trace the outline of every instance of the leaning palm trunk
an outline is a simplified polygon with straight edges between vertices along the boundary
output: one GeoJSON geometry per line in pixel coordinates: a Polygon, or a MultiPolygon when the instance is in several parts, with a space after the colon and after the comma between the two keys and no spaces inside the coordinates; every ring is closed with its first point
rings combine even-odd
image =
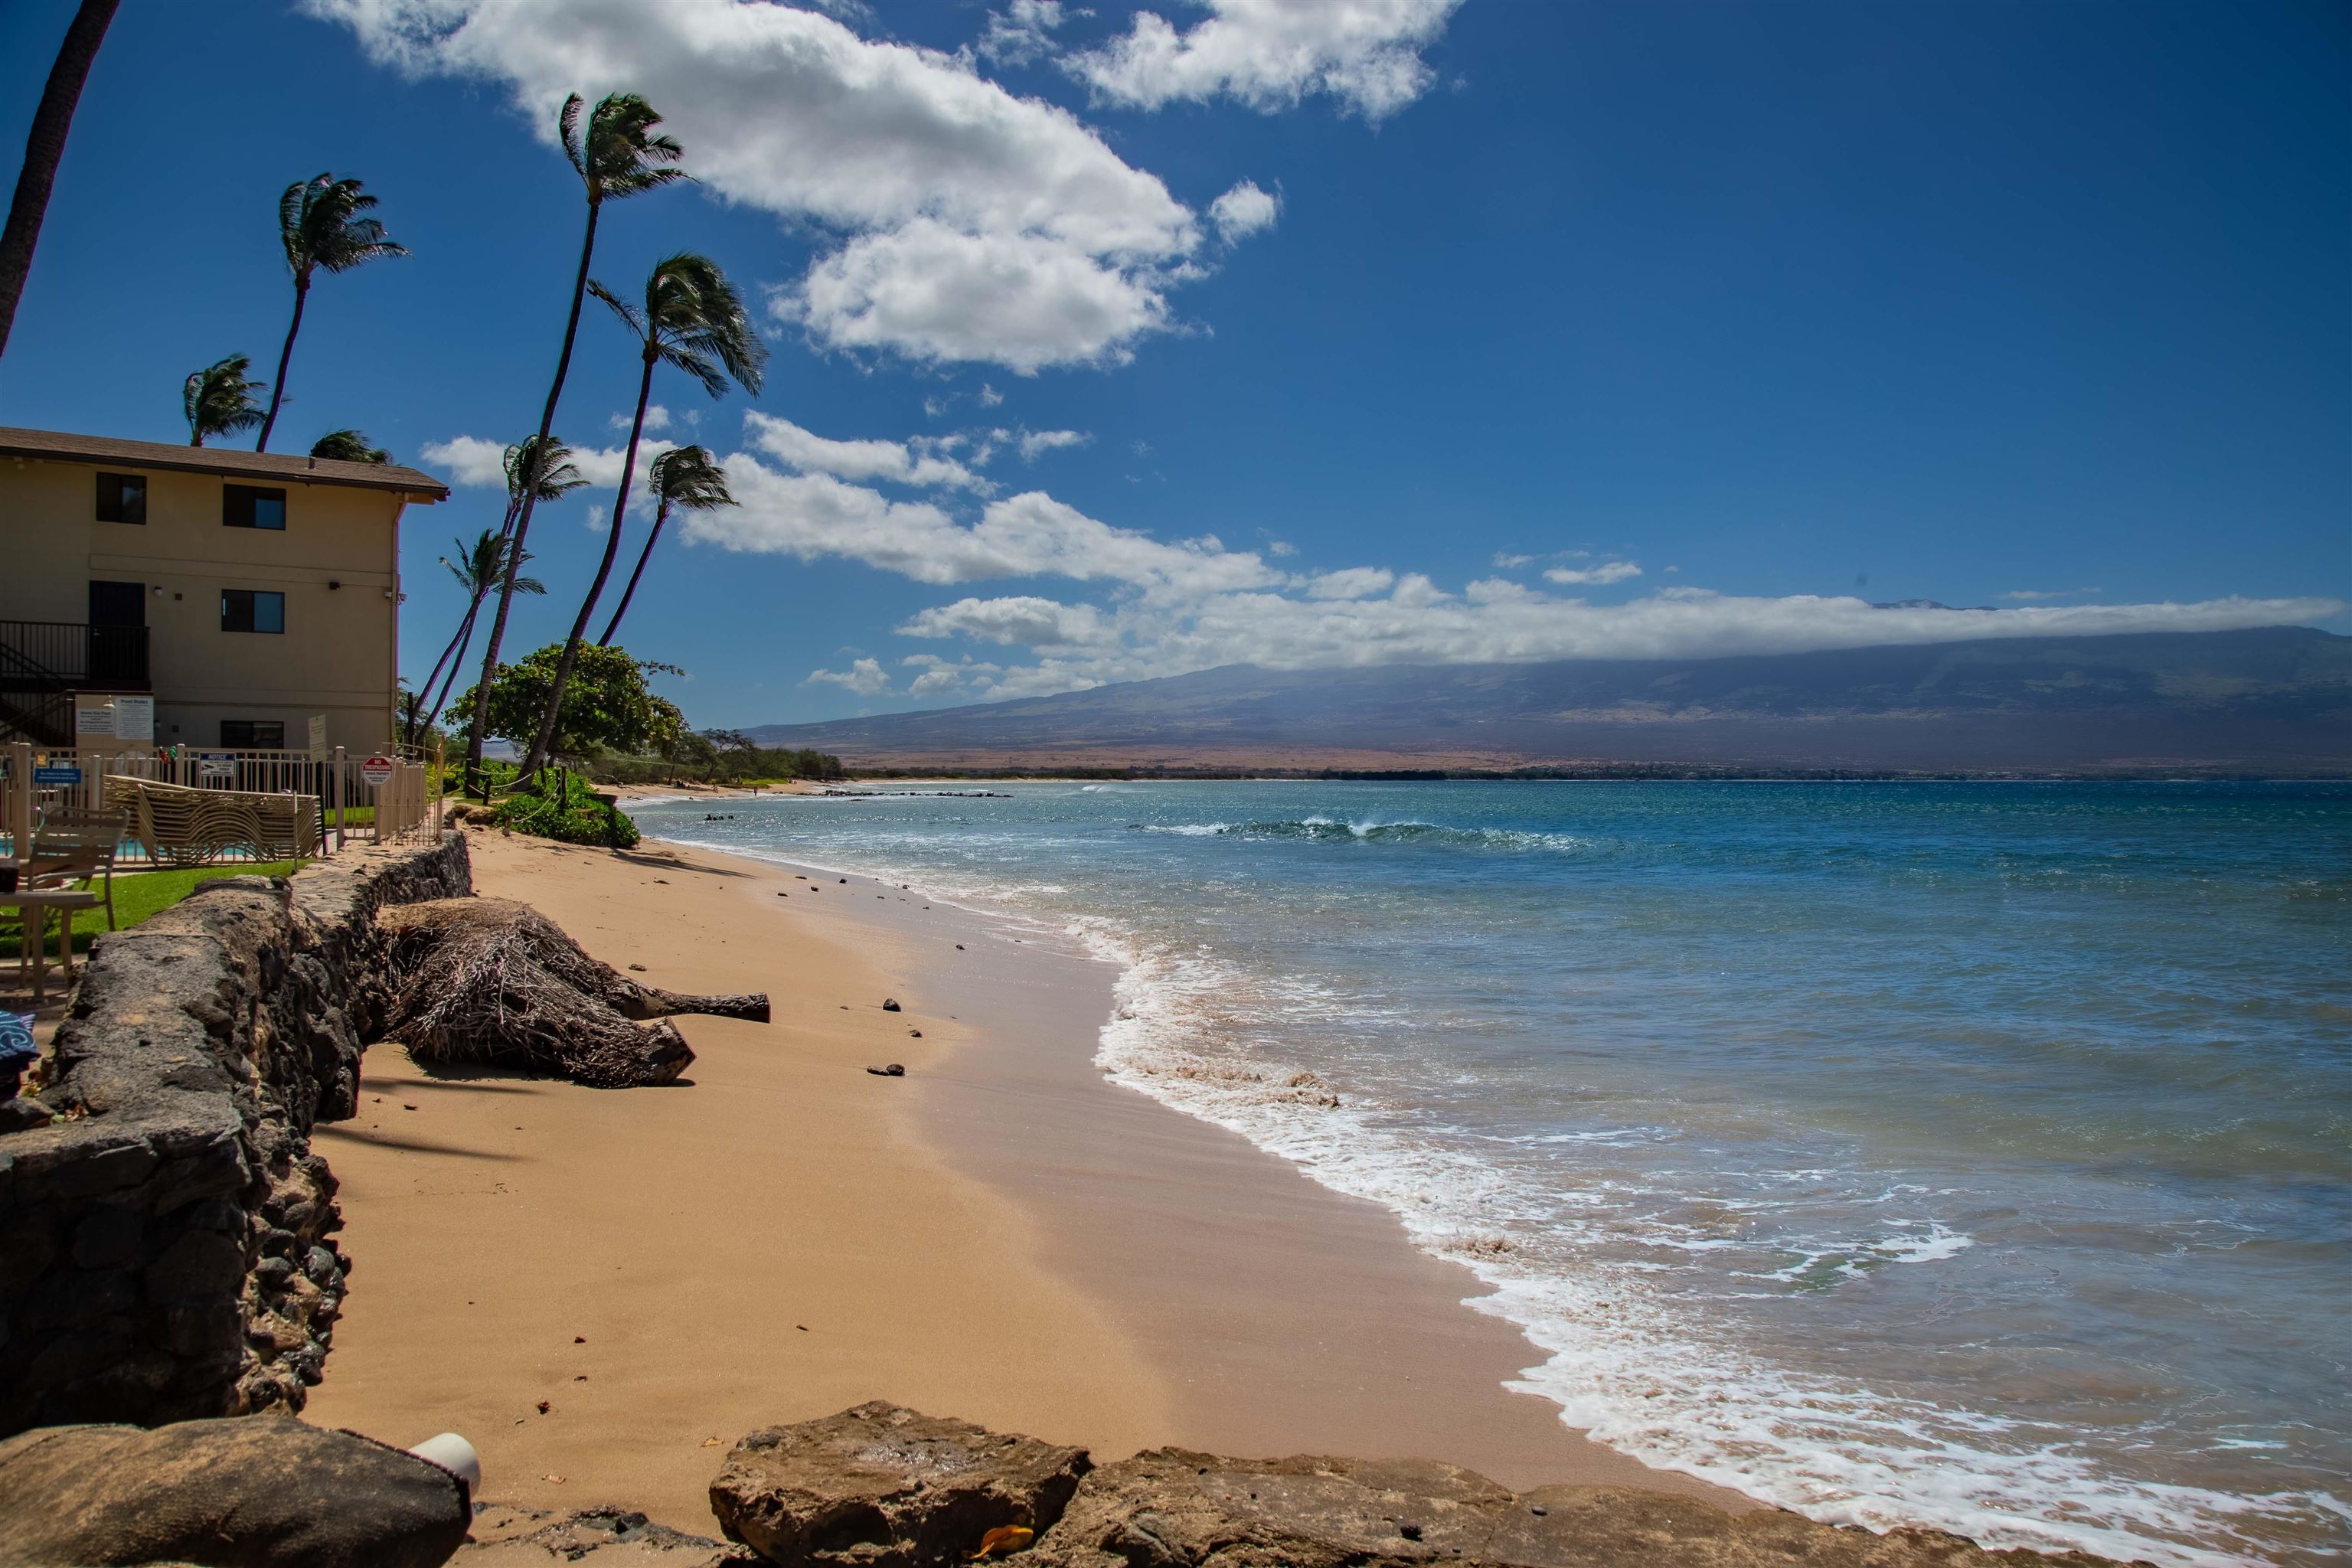
{"type": "Polygon", "coordinates": [[[623,618],[630,606],[635,591],[671,510],[670,502],[666,499],[659,505],[651,530],[613,616],[598,639],[600,647],[609,647],[623,618]]]}
{"type": "Polygon", "coordinates": [[[412,718],[412,723],[405,740],[412,745],[417,744],[423,732],[431,727],[463,660],[465,647],[470,642],[479,608],[486,593],[478,593],[472,599],[457,632],[419,689],[419,704],[412,718]],[[442,700],[434,700],[429,713],[424,710],[423,700],[425,694],[431,692],[436,679],[442,682],[442,700]],[[448,672],[444,679],[445,667],[448,672]]]}
{"type": "Polygon", "coordinates": [[[265,451],[282,403],[283,390],[293,348],[301,324],[309,287],[307,280],[297,280],[294,307],[278,364],[269,406],[257,438],[256,451],[265,451]]]}
{"type": "Polygon", "coordinates": [[[28,132],[26,152],[5,224],[0,230],[0,352],[5,352],[78,101],[90,68],[120,0],[82,0],[51,68],[28,132]]]}
{"type": "MultiPolygon", "coordinates": [[[[492,685],[514,595],[529,528],[537,498],[534,488],[526,491],[515,519],[509,559],[499,589],[468,732],[465,772],[470,776],[480,769],[492,685]]],[[[592,260],[600,207],[591,203],[561,353],[536,437],[542,447],[547,442],[573,350],[592,260]]]]}
{"type": "Polygon", "coordinates": [[[544,762],[555,733],[563,697],[597,601],[610,575],[615,560],[650,395],[651,381],[658,353],[650,342],[645,352],[641,384],[620,482],[599,566],[582,604],[557,664],[539,731],[521,769],[525,777],[536,773],[544,762]]]}

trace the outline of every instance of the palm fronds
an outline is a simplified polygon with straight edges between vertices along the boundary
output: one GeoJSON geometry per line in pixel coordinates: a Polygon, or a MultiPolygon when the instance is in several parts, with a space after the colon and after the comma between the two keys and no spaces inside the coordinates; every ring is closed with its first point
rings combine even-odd
{"type": "Polygon", "coordinates": [[[578,94],[570,95],[559,114],[559,132],[566,155],[583,182],[592,206],[692,177],[673,165],[684,153],[677,140],[655,131],[663,119],[642,96],[633,93],[614,93],[601,100],[590,113],[584,136],[578,122],[584,100],[578,94]]]}
{"type": "Polygon", "coordinates": [[[265,417],[254,396],[267,386],[248,379],[249,355],[233,354],[189,375],[184,384],[184,411],[192,433],[191,446],[201,447],[207,437],[231,434],[260,425],[265,417]]]}
{"type": "Polygon", "coordinates": [[[372,445],[363,432],[354,429],[345,428],[330,432],[314,442],[309,456],[316,458],[383,465],[391,462],[388,450],[372,445]]]}

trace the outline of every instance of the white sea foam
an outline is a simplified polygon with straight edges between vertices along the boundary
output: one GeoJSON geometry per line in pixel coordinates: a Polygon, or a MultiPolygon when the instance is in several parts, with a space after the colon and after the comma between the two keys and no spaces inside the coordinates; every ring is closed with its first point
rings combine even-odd
{"type": "MultiPolygon", "coordinates": [[[[1701,1477],[1828,1522],[1886,1529],[1924,1523],[1995,1546],[2087,1552],[2184,1568],[2217,1568],[2264,1553],[2245,1523],[2344,1510],[2333,1497],[2297,1492],[2249,1497],[2115,1476],[2067,1433],[1963,1407],[1888,1395],[1823,1374],[1781,1367],[1723,1341],[1657,1288],[1663,1264],[1583,1254],[1505,1173],[1466,1151],[1401,1135],[1379,1101],[1360,1099],[1315,1072],[1259,1054],[1259,1042],[1225,1034],[1237,995],[1278,1002],[1288,983],[1245,975],[1210,952],[1158,951],[1108,922],[1081,920],[1073,928],[1097,953],[1122,963],[1114,1016],[1103,1026],[1097,1060],[1112,1080],[1250,1138],[1328,1187],[1388,1205],[1423,1249],[1464,1262],[1494,1290],[1469,1304],[1516,1323],[1548,1358],[1508,1385],[1551,1399],[1569,1424],[1653,1465],[1701,1477]]],[[[1811,1253],[1780,1276],[1819,1266],[1847,1279],[1875,1266],[1924,1266],[1958,1256],[1972,1239],[1933,1221],[1896,1221],[1887,1232],[1849,1247],[1811,1253]]],[[[1644,1237],[1652,1247],[1697,1250],[1744,1244],[1664,1231],[1644,1237]]],[[[1542,1139],[1608,1146],[1646,1130],[1613,1129],[1542,1139]]]]}

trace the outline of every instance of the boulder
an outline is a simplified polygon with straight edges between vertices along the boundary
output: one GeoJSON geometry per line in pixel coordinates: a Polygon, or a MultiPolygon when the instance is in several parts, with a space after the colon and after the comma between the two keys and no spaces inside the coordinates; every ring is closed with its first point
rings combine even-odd
{"type": "Polygon", "coordinates": [[[990,1530],[1017,1524],[1043,1532],[1056,1521],[1091,1466],[1086,1451],[1019,1436],[995,1434],[965,1421],[930,1416],[876,1401],[824,1419],[755,1431],[737,1444],[710,1489],[711,1508],[726,1535],[780,1564],[834,1564],[841,1568],[937,1568],[971,1562],[990,1530]]]}
{"type": "Polygon", "coordinates": [[[470,1514],[467,1483],[441,1467],[360,1436],[309,1426],[287,1415],[192,1420],[149,1430],[122,1425],[37,1427],[0,1443],[0,1558],[15,1568],[115,1568],[168,1563],[212,1568],[437,1568],[466,1540],[470,1514]]]}
{"type": "Polygon", "coordinates": [[[1057,1523],[1022,1560],[1030,1568],[1411,1568],[1437,1563],[1517,1568],[2101,1568],[2106,1561],[2084,1555],[1985,1551],[1958,1537],[1933,1531],[1904,1530],[1885,1534],[1815,1523],[1791,1512],[1763,1510],[1733,1514],[1697,1499],[1623,1487],[1551,1487],[1519,1495],[1473,1471],[1428,1460],[1370,1460],[1310,1457],[1247,1461],[1165,1447],[1091,1472],[1057,1523]]]}

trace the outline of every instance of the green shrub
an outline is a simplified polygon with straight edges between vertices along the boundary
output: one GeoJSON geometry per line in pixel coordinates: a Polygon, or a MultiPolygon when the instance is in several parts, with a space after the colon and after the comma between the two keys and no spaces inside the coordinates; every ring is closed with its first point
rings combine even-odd
{"type": "Polygon", "coordinates": [[[520,794],[509,796],[497,805],[497,821],[517,831],[568,843],[620,848],[634,847],[639,841],[639,832],[629,816],[574,785],[568,805],[555,796],[520,794]]]}

